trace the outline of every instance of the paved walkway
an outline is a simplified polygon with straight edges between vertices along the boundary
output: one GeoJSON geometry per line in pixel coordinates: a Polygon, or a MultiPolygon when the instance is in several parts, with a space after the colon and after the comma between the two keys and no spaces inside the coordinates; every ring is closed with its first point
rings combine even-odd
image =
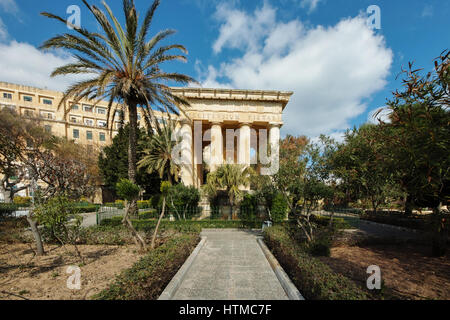
{"type": "Polygon", "coordinates": [[[204,230],[201,235],[207,237],[206,241],[178,289],[175,293],[173,300],[288,300],[287,296],[260,247],[256,240],[257,234],[249,231],[225,230],[204,230]]]}

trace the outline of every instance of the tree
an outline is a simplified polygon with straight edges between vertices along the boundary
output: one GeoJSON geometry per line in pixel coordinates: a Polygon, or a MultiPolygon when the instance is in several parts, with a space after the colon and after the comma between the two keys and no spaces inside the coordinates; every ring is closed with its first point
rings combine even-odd
{"type": "Polygon", "coordinates": [[[29,177],[30,171],[30,165],[34,165],[33,160],[45,151],[54,148],[57,139],[47,132],[40,126],[38,121],[20,117],[16,112],[7,108],[3,108],[0,112],[0,172],[3,176],[0,182],[0,190],[4,196],[4,201],[8,203],[13,201],[15,194],[30,187],[30,181],[29,177]]]}
{"type": "Polygon", "coordinates": [[[138,163],[138,168],[143,169],[149,174],[156,172],[158,173],[160,179],[167,179],[171,184],[178,181],[180,169],[179,167],[172,158],[172,153],[174,148],[181,139],[174,140],[175,128],[175,121],[170,121],[161,126],[156,128],[156,133],[151,135],[144,140],[142,144],[143,151],[142,152],[142,156],[138,163]]]}
{"type": "Polygon", "coordinates": [[[127,179],[121,179],[116,186],[116,192],[121,198],[125,200],[125,214],[122,220],[123,225],[128,228],[131,232],[134,238],[136,245],[138,245],[141,251],[146,251],[146,246],[145,241],[139,234],[135,229],[132,224],[128,217],[130,210],[131,203],[137,198],[140,192],[140,188],[135,184],[131,181],[127,179]]]}
{"type": "MultiPolygon", "coordinates": [[[[116,108],[128,111],[130,130],[129,134],[128,165],[128,178],[132,183],[136,183],[137,160],[136,156],[137,140],[137,107],[142,106],[146,123],[149,128],[152,123],[157,124],[153,111],[154,107],[169,113],[178,114],[177,105],[189,106],[188,101],[173,94],[166,82],[174,82],[185,84],[195,81],[191,77],[175,72],[164,72],[161,65],[165,62],[176,60],[186,61],[186,50],[183,46],[178,44],[159,46],[162,40],[175,33],[172,29],[158,32],[154,37],[149,40],[147,38],[154,14],[161,1],[155,0],[144,16],[143,22],[140,26],[137,11],[133,0],[123,0],[123,10],[125,18],[125,30],[107,4],[102,2],[106,12],[84,0],[82,1],[98,23],[101,31],[91,32],[84,28],[73,25],[66,19],[44,11],[42,15],[56,20],[73,27],[75,34],[68,33],[56,36],[46,41],[40,48],[45,49],[66,49],[71,52],[75,62],[59,67],[52,72],[51,76],[83,74],[93,78],[75,83],[67,89],[58,107],[64,106],[69,108],[66,103],[70,97],[77,103],[83,99],[96,101],[109,100],[107,116],[108,126],[112,129],[113,121],[109,121],[111,112],[114,120],[116,108]],[[113,107],[113,102],[120,102],[120,107],[113,107]],[[173,50],[181,51],[181,54],[172,54],[173,50]]],[[[136,198],[131,201],[130,210],[136,210],[136,198]]],[[[128,220],[128,213],[124,216],[128,220]]]]}
{"type": "MultiPolygon", "coordinates": [[[[104,187],[111,192],[114,197],[116,197],[116,184],[122,179],[128,177],[128,161],[129,125],[120,128],[117,135],[113,139],[111,145],[105,147],[100,154],[98,160],[98,165],[101,175],[104,187]]],[[[155,174],[148,174],[143,168],[138,170],[136,176],[136,183],[145,191],[145,195],[150,195],[159,193],[160,178],[155,174]]],[[[142,159],[143,143],[147,136],[145,130],[140,129],[138,132],[137,161],[142,159]]]]}
{"type": "Polygon", "coordinates": [[[406,212],[411,213],[411,204],[415,203],[424,206],[433,207],[434,213],[439,213],[442,202],[449,200],[449,188],[450,160],[448,156],[450,152],[450,121],[449,98],[450,68],[450,52],[446,51],[435,62],[435,70],[424,76],[420,74],[421,69],[413,69],[413,63],[409,64],[408,70],[402,70],[404,90],[395,92],[392,100],[388,101],[388,106],[390,123],[379,124],[385,129],[380,138],[384,139],[387,149],[386,156],[383,160],[395,163],[397,173],[394,177],[408,194],[406,212]]]}
{"type": "Polygon", "coordinates": [[[155,229],[152,237],[151,244],[151,249],[155,249],[155,243],[160,224],[164,216],[165,212],[166,204],[166,200],[171,187],[171,186],[170,182],[166,181],[162,181],[161,184],[160,190],[163,198],[162,205],[162,210],[160,215],[155,229]]]}
{"type": "Polygon", "coordinates": [[[300,179],[304,174],[306,167],[306,161],[300,157],[304,153],[309,140],[304,136],[295,137],[288,135],[280,142],[280,167],[278,173],[273,177],[276,188],[282,193],[286,200],[290,211],[295,212],[301,196],[301,183],[300,179]]]}
{"type": "Polygon", "coordinates": [[[432,207],[434,223],[433,236],[433,252],[437,255],[443,255],[446,250],[448,227],[445,222],[449,219],[442,216],[442,202],[448,203],[450,196],[450,157],[450,109],[450,51],[446,50],[435,61],[435,70],[424,75],[421,74],[421,69],[414,69],[410,62],[407,70],[402,70],[403,78],[403,90],[394,92],[394,96],[387,104],[390,111],[390,123],[381,122],[380,125],[385,129],[381,137],[385,142],[387,151],[383,160],[395,164],[396,170],[395,179],[408,194],[405,209],[406,213],[411,213],[413,204],[422,207],[432,207]]]}
{"type": "Polygon", "coordinates": [[[218,190],[224,190],[227,194],[231,210],[229,218],[230,220],[237,215],[236,209],[243,196],[243,192],[240,188],[250,186],[250,178],[254,172],[250,167],[246,167],[242,165],[230,164],[226,164],[217,168],[217,170],[208,174],[207,177],[207,181],[203,191],[211,196],[217,194],[218,190]]]}
{"type": "MultiPolygon", "coordinates": [[[[27,187],[31,187],[38,196],[33,197],[40,201],[44,201],[55,196],[65,196],[76,199],[82,196],[90,196],[95,189],[98,179],[95,162],[92,153],[88,153],[85,148],[63,138],[58,138],[45,131],[40,125],[38,121],[23,118],[13,111],[2,109],[0,116],[0,169],[2,174],[6,176],[5,180],[10,179],[12,174],[20,174],[20,179],[15,179],[23,183],[27,187]],[[41,182],[40,187],[36,186],[36,182],[41,182]]],[[[41,235],[38,228],[38,222],[34,216],[35,202],[28,212],[27,219],[35,239],[38,255],[44,255],[44,250],[41,235]]]]}
{"type": "Polygon", "coordinates": [[[383,155],[386,151],[383,139],[379,139],[379,134],[382,127],[371,124],[365,124],[358,129],[354,129],[346,133],[345,142],[340,145],[332,157],[332,169],[334,174],[345,182],[347,190],[351,189],[351,194],[358,199],[368,199],[372,206],[374,212],[376,212],[379,206],[384,203],[394,187],[392,176],[392,170],[389,170],[388,164],[382,161],[383,155]]]}
{"type": "Polygon", "coordinates": [[[79,250],[77,244],[77,240],[81,231],[81,224],[83,219],[78,210],[75,206],[73,201],[70,201],[66,196],[57,196],[40,203],[35,209],[35,213],[37,221],[46,228],[52,238],[54,238],[65,248],[66,243],[72,244],[76,254],[83,264],[85,263],[84,259],[79,250]],[[68,222],[70,218],[72,221],[68,222]]]}

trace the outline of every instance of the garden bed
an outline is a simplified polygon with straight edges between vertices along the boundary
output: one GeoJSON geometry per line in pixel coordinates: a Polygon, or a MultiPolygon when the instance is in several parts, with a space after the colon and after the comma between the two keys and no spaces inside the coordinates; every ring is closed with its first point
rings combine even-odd
{"type": "Polygon", "coordinates": [[[366,292],[355,284],[354,282],[343,275],[335,272],[326,264],[319,259],[308,254],[290,235],[287,228],[282,226],[277,226],[266,229],[264,233],[264,241],[282,266],[303,296],[308,300],[360,300],[369,298],[366,292]]]}
{"type": "Polygon", "coordinates": [[[93,297],[96,299],[101,300],[156,300],[176,273],[186,260],[197,245],[200,239],[198,234],[184,234],[173,238],[149,253],[143,257],[129,269],[123,271],[109,287],[93,297]]]}
{"type": "Polygon", "coordinates": [[[367,277],[366,270],[369,265],[376,265],[380,267],[384,288],[377,298],[392,299],[450,299],[450,255],[439,258],[429,256],[430,248],[426,246],[407,244],[385,244],[381,245],[349,246],[331,248],[331,257],[318,258],[336,272],[352,279],[362,287],[366,286],[367,277]]]}
{"type": "Polygon", "coordinates": [[[47,255],[40,257],[35,256],[32,244],[12,243],[6,244],[2,243],[0,247],[0,299],[17,299],[22,300],[26,299],[39,300],[78,300],[85,299],[107,287],[111,280],[122,270],[130,267],[142,256],[136,250],[135,245],[123,246],[99,245],[80,245],[79,249],[85,260],[85,264],[81,264],[78,258],[73,255],[73,250],[72,246],[67,246],[68,253],[63,247],[52,245],[45,245],[47,255]],[[80,266],[81,272],[81,290],[71,290],[67,288],[67,280],[70,275],[66,273],[68,266],[80,266]]]}

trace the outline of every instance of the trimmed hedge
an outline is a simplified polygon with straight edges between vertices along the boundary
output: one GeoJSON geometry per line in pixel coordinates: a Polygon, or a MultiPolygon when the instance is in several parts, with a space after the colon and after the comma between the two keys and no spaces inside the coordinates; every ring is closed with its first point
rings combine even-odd
{"type": "Polygon", "coordinates": [[[427,227],[430,222],[431,215],[416,215],[406,216],[403,214],[392,212],[380,212],[374,213],[369,211],[365,211],[367,212],[361,215],[361,219],[379,223],[392,225],[396,226],[425,231],[427,227]]]}
{"type": "Polygon", "coordinates": [[[98,300],[156,300],[173,277],[195,248],[200,239],[198,234],[184,234],[168,241],[159,247],[151,251],[139,261],[129,269],[122,272],[108,288],[93,296],[92,298],[98,300]]]}
{"type": "Polygon", "coordinates": [[[305,252],[305,249],[289,236],[288,230],[282,226],[275,226],[264,230],[264,240],[272,252],[305,298],[313,300],[363,300],[368,299],[368,295],[352,281],[344,276],[336,273],[328,266],[324,263],[305,252]]]}
{"type": "MultiPolygon", "coordinates": [[[[164,220],[161,221],[160,230],[172,229],[184,232],[200,232],[204,228],[235,228],[242,229],[261,228],[263,222],[253,221],[231,220],[197,220],[199,221],[191,220],[182,220],[172,221],[164,220]]],[[[131,220],[137,230],[149,231],[155,228],[157,221],[155,220],[131,220]]],[[[107,226],[117,226],[122,224],[122,217],[112,217],[114,218],[102,220],[100,225],[107,226]]]]}

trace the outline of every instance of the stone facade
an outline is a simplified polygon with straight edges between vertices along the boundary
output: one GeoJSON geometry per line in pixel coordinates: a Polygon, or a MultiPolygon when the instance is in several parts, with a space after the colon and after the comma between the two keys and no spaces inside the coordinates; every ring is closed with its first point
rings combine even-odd
{"type": "MultiPolygon", "coordinates": [[[[173,93],[188,100],[192,106],[188,108],[181,108],[180,116],[171,115],[170,119],[178,120],[179,133],[183,137],[181,145],[182,171],[180,176],[185,184],[200,187],[204,182],[205,172],[214,170],[223,163],[238,163],[246,165],[258,163],[258,159],[254,159],[265,135],[268,135],[268,143],[273,147],[278,146],[280,128],[283,124],[282,113],[293,92],[220,89],[186,88],[173,88],[173,93]]],[[[94,105],[91,101],[83,100],[75,104],[71,101],[57,108],[63,96],[60,92],[13,84],[0,81],[0,108],[10,108],[16,110],[22,116],[39,119],[46,129],[56,135],[64,137],[99,150],[110,144],[120,125],[119,117],[113,118],[113,112],[108,117],[107,102],[101,101],[94,105]],[[112,133],[107,127],[107,123],[112,124],[112,133]]],[[[164,122],[169,118],[168,114],[155,111],[157,121],[164,122]]],[[[146,126],[140,109],[138,114],[139,126],[146,126]]],[[[271,152],[272,156],[278,153],[277,148],[271,152]]],[[[120,105],[114,105],[112,109],[120,109],[120,105]]],[[[124,118],[127,122],[128,116],[125,109],[124,118]]],[[[259,168],[263,174],[264,168],[259,168]]]]}

